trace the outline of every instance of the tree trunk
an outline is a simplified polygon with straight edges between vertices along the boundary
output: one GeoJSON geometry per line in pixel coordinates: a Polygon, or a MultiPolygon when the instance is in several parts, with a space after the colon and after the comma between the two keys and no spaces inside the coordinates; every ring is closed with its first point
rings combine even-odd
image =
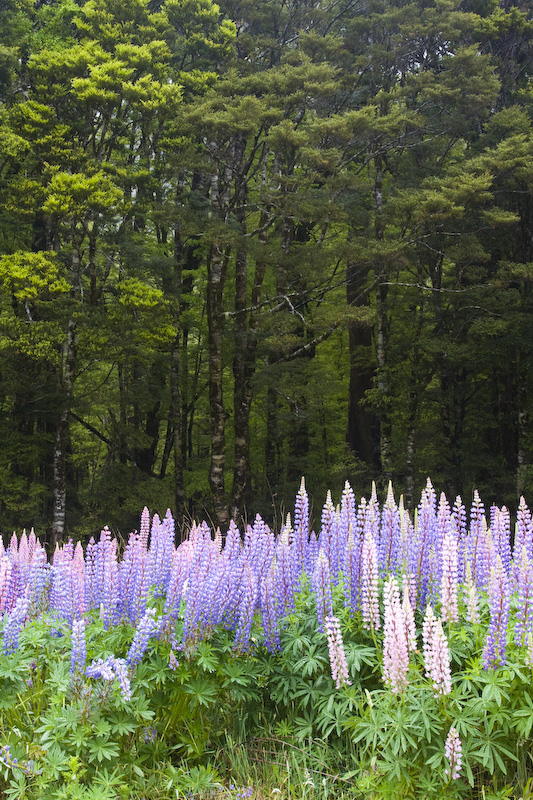
{"type": "MultiPolygon", "coordinates": [[[[54,493],[51,546],[53,552],[57,543],[62,541],[65,528],[67,490],[66,471],[67,451],[69,434],[70,406],[72,400],[76,359],[76,323],[72,319],[68,322],[66,342],[64,346],[63,377],[62,385],[63,405],[60,412],[56,433],[53,456],[53,473],[54,493]]],[[[75,248],[75,258],[79,258],[79,254],[75,248]]]]}
{"type": "MultiPolygon", "coordinates": [[[[377,456],[379,445],[377,434],[377,419],[363,404],[366,392],[373,387],[374,371],[372,364],[372,333],[371,326],[353,322],[348,327],[349,337],[350,367],[349,381],[348,414],[346,441],[352,452],[373,471],[379,467],[377,456]]],[[[367,270],[350,263],[347,268],[347,301],[350,306],[359,306],[363,304],[362,293],[367,277],[367,270]]]]}

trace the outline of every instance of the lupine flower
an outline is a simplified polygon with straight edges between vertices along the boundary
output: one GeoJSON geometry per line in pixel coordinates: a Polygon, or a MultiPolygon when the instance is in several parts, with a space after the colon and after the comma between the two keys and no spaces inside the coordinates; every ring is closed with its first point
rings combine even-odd
{"type": "Polygon", "coordinates": [[[351,685],[344,647],[338,618],[334,616],[329,616],[325,619],[329,654],[332,677],[335,682],[337,689],[344,685],[351,685]]]}
{"type": "Polygon", "coordinates": [[[467,561],[466,566],[465,580],[463,590],[467,606],[466,619],[472,623],[479,623],[480,621],[478,606],[477,587],[473,581],[470,561],[467,561]]]}
{"type": "Polygon", "coordinates": [[[339,534],[339,546],[342,558],[342,568],[345,574],[348,570],[347,565],[347,549],[350,536],[355,543],[356,534],[357,518],[355,495],[350,485],[346,480],[341,499],[339,534]]]}
{"type": "Polygon", "coordinates": [[[302,476],[300,487],[296,497],[294,519],[293,546],[293,556],[296,562],[295,567],[297,572],[310,570],[309,555],[309,502],[307,493],[305,487],[305,481],[302,476]]]}
{"type": "Polygon", "coordinates": [[[99,658],[95,660],[86,668],[85,673],[88,677],[95,679],[102,679],[109,682],[117,679],[123,699],[127,701],[131,699],[131,689],[126,660],[121,658],[117,658],[110,656],[105,660],[99,658]]]}
{"type": "Polygon", "coordinates": [[[4,626],[3,641],[3,648],[5,655],[13,654],[18,648],[20,633],[28,614],[29,600],[27,595],[18,599],[13,610],[8,615],[4,626]]]}
{"type": "Polygon", "coordinates": [[[169,668],[174,671],[179,668],[179,663],[177,659],[173,650],[171,649],[169,656],[169,668]]]}
{"type": "Polygon", "coordinates": [[[252,572],[248,566],[244,576],[243,587],[244,585],[243,594],[239,606],[238,619],[233,646],[235,650],[246,650],[249,644],[250,632],[255,609],[258,589],[257,584],[257,578],[252,572]]]}
{"type": "Polygon", "coordinates": [[[132,695],[130,681],[128,673],[128,667],[125,659],[119,658],[114,658],[112,667],[120,687],[122,698],[127,701],[131,700],[132,695]]]}
{"type": "Polygon", "coordinates": [[[410,586],[411,582],[408,576],[403,585],[403,591],[402,608],[404,616],[408,649],[410,651],[415,651],[417,646],[416,639],[416,631],[414,611],[411,601],[410,594],[410,586]]]}
{"type": "Polygon", "coordinates": [[[114,657],[110,656],[105,660],[99,658],[95,660],[86,668],[85,673],[88,677],[97,679],[100,678],[106,681],[111,681],[115,679],[115,674],[113,670],[114,657]]]}
{"type": "Polygon", "coordinates": [[[156,610],[152,608],[148,608],[139,623],[132,643],[129,650],[126,660],[128,666],[135,667],[141,660],[147,648],[150,638],[155,635],[158,629],[158,623],[155,618],[156,610]]]}
{"type": "Polygon", "coordinates": [[[442,562],[440,584],[441,615],[443,620],[451,622],[458,622],[459,618],[458,611],[458,584],[457,580],[458,562],[458,542],[454,533],[449,528],[444,535],[442,543],[442,562]]]}
{"type": "Polygon", "coordinates": [[[435,693],[435,697],[451,693],[450,653],[446,636],[443,630],[441,620],[435,617],[432,607],[428,604],[424,618],[423,629],[423,654],[426,675],[431,682],[435,693]]]}
{"type": "Polygon", "coordinates": [[[506,663],[505,655],[507,630],[510,606],[510,594],[508,578],[504,571],[500,556],[496,555],[496,566],[492,568],[489,589],[489,603],[491,618],[485,646],[483,650],[483,663],[485,669],[495,668],[506,663]]]}
{"type": "Polygon", "coordinates": [[[445,770],[445,776],[450,781],[459,779],[462,766],[462,744],[456,729],[452,726],[448,734],[445,745],[445,755],[450,765],[445,770]]]}
{"type": "Polygon", "coordinates": [[[334,504],[333,504],[330,490],[328,490],[326,500],[322,510],[321,519],[321,528],[319,536],[319,542],[320,546],[328,560],[329,567],[332,579],[336,582],[339,571],[338,526],[340,520],[337,516],[334,504]]]}
{"type": "Polygon", "coordinates": [[[522,554],[517,579],[517,587],[518,599],[516,611],[516,618],[514,632],[514,637],[516,645],[520,647],[524,645],[528,635],[533,631],[533,567],[527,556],[526,547],[523,545],[522,554]]]}
{"type": "Polygon", "coordinates": [[[396,578],[392,576],[385,581],[383,592],[384,610],[383,674],[384,682],[388,685],[393,693],[402,693],[407,686],[407,676],[409,665],[409,652],[404,613],[400,603],[399,588],[396,578]]]}
{"type": "Polygon", "coordinates": [[[84,619],[79,620],[75,620],[72,625],[72,639],[71,660],[70,673],[83,672],[85,668],[86,654],[85,631],[86,624],[84,619]]]}
{"type": "Polygon", "coordinates": [[[275,590],[275,571],[276,567],[274,564],[260,584],[260,603],[265,647],[270,652],[274,652],[281,649],[281,645],[279,635],[279,612],[275,590]]]}
{"type": "Polygon", "coordinates": [[[394,497],[392,483],[389,482],[387,497],[381,515],[381,525],[379,545],[379,569],[382,576],[395,571],[398,563],[398,558],[400,538],[399,534],[400,528],[400,519],[397,506],[394,497]]]}
{"type": "Polygon", "coordinates": [[[333,612],[332,599],[331,576],[328,559],[323,549],[321,547],[311,578],[311,582],[315,595],[318,624],[318,630],[322,632],[324,631],[326,617],[331,616],[333,612]]]}
{"type": "Polygon", "coordinates": [[[364,628],[370,630],[378,630],[380,626],[379,595],[378,584],[378,553],[376,543],[370,530],[364,536],[361,560],[361,608],[364,628]]]}
{"type": "Polygon", "coordinates": [[[528,557],[531,560],[533,556],[533,521],[531,513],[525,502],[524,497],[520,497],[520,501],[517,511],[517,518],[515,530],[513,557],[516,566],[519,564],[523,547],[525,546],[528,557]]]}
{"type": "Polygon", "coordinates": [[[152,726],[144,727],[141,735],[144,742],[148,744],[154,743],[157,738],[157,729],[152,726]]]}

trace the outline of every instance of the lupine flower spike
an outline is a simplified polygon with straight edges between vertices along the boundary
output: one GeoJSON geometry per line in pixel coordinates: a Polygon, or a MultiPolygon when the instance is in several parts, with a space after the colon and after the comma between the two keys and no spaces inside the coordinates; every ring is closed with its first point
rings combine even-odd
{"type": "Polygon", "coordinates": [[[453,780],[457,780],[460,776],[462,765],[462,744],[456,729],[452,726],[448,734],[445,745],[445,754],[448,761],[449,765],[445,770],[445,775],[449,782],[453,780]]]}

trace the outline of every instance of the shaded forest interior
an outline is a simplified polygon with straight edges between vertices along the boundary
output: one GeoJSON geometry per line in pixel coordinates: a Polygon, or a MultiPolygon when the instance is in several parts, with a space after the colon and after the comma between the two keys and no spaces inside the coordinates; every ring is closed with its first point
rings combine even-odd
{"type": "Polygon", "coordinates": [[[476,486],[485,500],[516,506],[518,496],[532,493],[533,136],[532,25],[530,3],[487,0],[223,0],[219,6],[208,0],[1,0],[0,13],[0,519],[3,532],[33,525],[53,539],[90,533],[106,523],[125,532],[135,527],[143,505],[163,513],[168,505],[178,519],[207,515],[221,527],[257,512],[278,527],[305,474],[309,492],[320,503],[329,487],[338,496],[347,478],[357,494],[368,494],[373,478],[383,492],[391,478],[410,508],[430,474],[436,488],[468,500],[476,486]]]}

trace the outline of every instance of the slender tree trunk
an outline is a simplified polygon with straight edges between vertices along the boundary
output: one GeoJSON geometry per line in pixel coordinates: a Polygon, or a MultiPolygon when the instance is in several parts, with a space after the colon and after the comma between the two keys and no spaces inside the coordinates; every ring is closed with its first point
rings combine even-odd
{"type": "MultiPolygon", "coordinates": [[[[229,247],[224,250],[219,237],[215,234],[215,239],[210,248],[207,267],[207,310],[209,365],[209,397],[211,420],[211,453],[209,475],[209,480],[216,524],[221,527],[225,527],[229,519],[228,506],[226,498],[224,474],[225,468],[225,413],[223,397],[223,342],[224,320],[223,295],[229,257],[229,247]]],[[[211,177],[211,204],[213,211],[220,215],[221,210],[227,209],[227,194],[230,183],[234,158],[228,153],[224,177],[224,190],[221,197],[219,190],[219,172],[214,172],[211,177]]]]}
{"type": "MultiPolygon", "coordinates": [[[[391,421],[388,409],[389,397],[389,383],[387,371],[388,361],[388,330],[389,326],[387,297],[388,293],[386,265],[378,261],[376,268],[378,276],[378,283],[376,291],[377,329],[376,342],[377,382],[380,397],[379,402],[380,450],[381,475],[385,487],[392,478],[391,435],[391,421]]],[[[383,202],[383,157],[377,153],[374,157],[374,167],[375,171],[373,191],[374,219],[374,233],[376,241],[382,241],[384,237],[383,202]]]]}
{"type": "MultiPolygon", "coordinates": [[[[349,378],[348,416],[346,440],[351,450],[372,470],[378,468],[377,457],[379,446],[377,439],[377,419],[363,404],[366,392],[373,387],[374,369],[372,365],[372,331],[370,326],[352,322],[349,326],[350,373],[349,378]]],[[[347,268],[347,302],[353,306],[363,305],[363,290],[367,277],[367,270],[350,263],[347,268]]]]}
{"type": "MultiPolygon", "coordinates": [[[[54,444],[53,463],[53,477],[54,491],[51,545],[53,551],[57,543],[61,542],[63,538],[65,527],[67,500],[67,453],[70,423],[70,408],[72,400],[75,375],[77,351],[76,344],[76,323],[72,318],[68,320],[66,340],[63,349],[62,384],[62,407],[60,411],[54,444]]],[[[75,241],[73,245],[72,268],[72,281],[73,293],[77,290],[80,272],[80,256],[79,245],[75,241]]]]}

